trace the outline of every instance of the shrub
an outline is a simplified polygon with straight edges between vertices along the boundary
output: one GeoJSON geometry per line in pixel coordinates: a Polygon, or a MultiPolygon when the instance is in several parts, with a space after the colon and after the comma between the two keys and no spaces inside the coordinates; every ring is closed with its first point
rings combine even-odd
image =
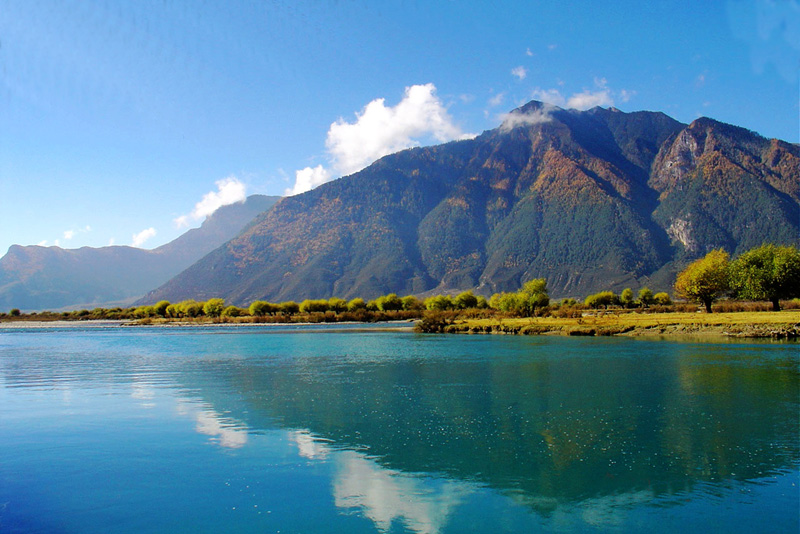
{"type": "Polygon", "coordinates": [[[450,296],[446,295],[437,295],[425,299],[424,303],[425,309],[433,311],[433,310],[442,311],[447,310],[454,309],[455,306],[450,296]]]}
{"type": "Polygon", "coordinates": [[[206,316],[213,317],[219,317],[225,308],[225,304],[224,299],[220,298],[210,298],[203,306],[203,311],[206,316]]]}
{"type": "Polygon", "coordinates": [[[221,313],[221,317],[239,317],[247,313],[243,309],[236,306],[232,305],[225,307],[221,313]]]}
{"type": "Polygon", "coordinates": [[[366,310],[366,302],[361,298],[354,298],[348,302],[347,307],[348,312],[355,312],[359,310],[366,310]]]}
{"type": "Polygon", "coordinates": [[[667,306],[672,305],[672,301],[669,295],[665,292],[660,292],[653,295],[652,299],[652,303],[662,306],[667,306]]]}
{"type": "Polygon", "coordinates": [[[452,302],[456,309],[460,309],[462,310],[477,307],[478,301],[477,297],[475,297],[471,291],[464,291],[455,297],[452,302]]]}
{"type": "Polygon", "coordinates": [[[587,297],[584,302],[586,306],[593,309],[597,309],[601,306],[608,307],[619,303],[619,297],[611,291],[603,291],[587,297]]]}
{"type": "Polygon", "coordinates": [[[20,309],[16,308],[14,308],[10,310],[9,315],[13,317],[18,317],[22,314],[21,313],[20,309]]]}

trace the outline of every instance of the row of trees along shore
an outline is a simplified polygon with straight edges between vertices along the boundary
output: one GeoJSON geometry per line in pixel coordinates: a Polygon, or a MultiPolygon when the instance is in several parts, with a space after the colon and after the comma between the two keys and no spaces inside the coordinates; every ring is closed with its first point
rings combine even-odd
{"type": "MultiPolygon", "coordinates": [[[[663,312],[687,310],[685,303],[675,304],[666,292],[653,293],[647,286],[635,292],[628,287],[618,295],[611,291],[603,291],[586,297],[582,303],[570,297],[554,303],[548,295],[546,279],[541,278],[526,281],[518,292],[498,292],[487,299],[468,290],[455,296],[435,295],[423,300],[411,295],[402,297],[392,293],[369,301],[359,298],[348,300],[335,297],[327,299],[308,299],[299,303],[292,301],[276,303],[260,300],[255,301],[245,308],[227,304],[219,297],[202,302],[191,300],[173,303],[163,300],[153,305],[130,308],[99,308],[60,313],[50,312],[23,314],[17,308],[0,315],[0,319],[79,320],[102,319],[138,319],[148,323],[157,320],[236,322],[322,322],[355,321],[367,322],[419,318],[427,311],[470,312],[481,315],[500,313],[518,316],[580,316],[583,310],[616,308],[663,312]]],[[[723,297],[749,301],[770,301],[774,310],[780,310],[780,301],[800,297],[800,252],[797,247],[766,244],[750,250],[732,261],[724,250],[715,250],[691,264],[676,277],[675,294],[680,298],[701,303],[710,314],[714,302],[723,297]]],[[[791,307],[800,306],[800,301],[791,303],[791,307]]]]}

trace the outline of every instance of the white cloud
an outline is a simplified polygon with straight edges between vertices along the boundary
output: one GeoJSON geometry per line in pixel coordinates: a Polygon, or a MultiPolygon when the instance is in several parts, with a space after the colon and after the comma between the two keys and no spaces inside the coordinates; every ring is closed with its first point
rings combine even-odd
{"type": "Polygon", "coordinates": [[[543,89],[537,88],[532,93],[532,98],[555,106],[564,107],[566,106],[566,99],[558,89],[543,89]]]}
{"type": "Polygon", "coordinates": [[[156,235],[156,231],[153,227],[140,231],[142,232],[137,233],[132,236],[132,246],[137,247],[141,247],[145,242],[151,238],[156,235]]]}
{"type": "Polygon", "coordinates": [[[494,107],[496,107],[502,104],[505,98],[505,93],[501,92],[502,93],[498,93],[489,100],[489,106],[494,107]]]}
{"type": "Polygon", "coordinates": [[[623,89],[619,92],[620,98],[623,102],[628,102],[632,97],[636,95],[636,91],[630,91],[623,89]]]}
{"type": "Polygon", "coordinates": [[[312,189],[330,180],[331,178],[331,173],[321,165],[314,167],[307,167],[301,170],[296,171],[296,177],[294,187],[286,191],[286,195],[295,195],[312,189]]]}
{"type": "Polygon", "coordinates": [[[43,246],[41,247],[47,246],[48,241],[47,240],[43,240],[38,243],[37,242],[37,246],[43,246]]]}
{"type": "Polygon", "coordinates": [[[502,122],[500,128],[504,131],[508,131],[520,126],[540,124],[548,122],[552,120],[550,113],[553,109],[552,106],[546,104],[542,109],[537,110],[527,113],[509,113],[501,115],[502,122]]]}
{"type": "Polygon", "coordinates": [[[75,234],[75,231],[73,230],[68,230],[63,233],[63,237],[65,240],[69,240],[73,238],[75,234]]]}
{"type": "Polygon", "coordinates": [[[108,246],[114,246],[115,244],[115,237],[114,239],[113,237],[109,239],[108,246]]]}
{"type": "Polygon", "coordinates": [[[567,101],[567,106],[572,109],[585,110],[598,106],[610,106],[614,104],[614,101],[608,89],[603,89],[593,92],[588,90],[572,95],[567,101]]]}
{"type": "Polygon", "coordinates": [[[223,206],[239,202],[244,202],[246,199],[246,185],[232,175],[215,182],[217,190],[205,194],[201,200],[195,206],[194,210],[188,215],[183,215],[174,219],[174,222],[178,228],[189,226],[191,220],[198,221],[212,214],[218,209],[223,206]]]}
{"type": "Polygon", "coordinates": [[[629,101],[637,92],[623,89],[617,92],[611,90],[608,86],[606,78],[595,78],[594,83],[596,87],[595,90],[585,89],[579,93],[575,93],[567,97],[557,89],[548,89],[536,88],[531,94],[534,99],[557,106],[564,108],[583,110],[591,109],[596,106],[606,107],[614,105],[616,97],[623,102],[629,101]]]}
{"type": "Polygon", "coordinates": [[[411,147],[420,145],[422,140],[441,142],[475,137],[470,134],[465,134],[455,125],[446,108],[436,94],[436,87],[430,83],[406,87],[403,99],[394,107],[386,106],[384,98],[376,99],[367,104],[356,116],[355,122],[348,122],[342,118],[331,124],[326,139],[326,147],[331,164],[331,170],[321,166],[306,168],[296,172],[294,188],[287,189],[286,194],[298,194],[336,177],[356,172],[383,156],[411,147]]]}
{"type": "Polygon", "coordinates": [[[525,67],[521,66],[517,66],[511,70],[511,74],[516,77],[520,80],[524,80],[526,78],[527,74],[527,70],[525,67]]]}
{"type": "Polygon", "coordinates": [[[530,48],[527,48],[526,51],[526,55],[530,57],[532,57],[534,55],[530,48]]]}

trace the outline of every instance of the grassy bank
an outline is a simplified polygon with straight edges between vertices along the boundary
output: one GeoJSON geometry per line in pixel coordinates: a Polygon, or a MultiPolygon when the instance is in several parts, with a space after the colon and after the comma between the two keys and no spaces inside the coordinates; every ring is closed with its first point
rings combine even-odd
{"type": "Polygon", "coordinates": [[[793,309],[776,312],[767,311],[715,313],[711,314],[688,312],[666,313],[640,313],[620,311],[585,313],[578,317],[541,317],[521,318],[511,317],[463,318],[429,314],[419,323],[419,331],[431,332],[482,334],[563,335],[626,335],[631,336],[687,334],[709,334],[748,337],[797,338],[800,334],[800,310],[793,309]]]}

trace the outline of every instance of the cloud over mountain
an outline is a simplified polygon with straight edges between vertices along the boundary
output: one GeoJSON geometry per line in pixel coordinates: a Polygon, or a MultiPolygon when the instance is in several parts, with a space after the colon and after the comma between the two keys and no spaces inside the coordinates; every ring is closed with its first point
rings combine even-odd
{"type": "Polygon", "coordinates": [[[300,194],[337,176],[352,174],[362,169],[383,156],[411,147],[418,146],[428,139],[439,142],[475,137],[470,134],[466,134],[454,123],[445,106],[436,94],[435,84],[430,83],[422,85],[414,85],[406,88],[403,98],[395,107],[387,106],[383,97],[373,100],[357,113],[355,122],[349,122],[342,118],[331,124],[327,134],[326,144],[331,170],[320,165],[297,170],[295,185],[285,192],[289,195],[300,194]]]}

